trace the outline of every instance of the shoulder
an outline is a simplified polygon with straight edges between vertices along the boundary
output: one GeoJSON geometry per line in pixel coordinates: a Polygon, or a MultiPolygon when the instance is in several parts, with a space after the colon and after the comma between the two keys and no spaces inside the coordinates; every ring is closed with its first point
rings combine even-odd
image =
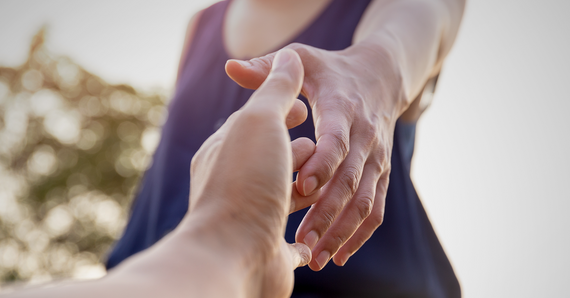
{"type": "Polygon", "coordinates": [[[219,1],[206,8],[203,9],[194,14],[190,19],[187,26],[185,35],[184,42],[181,53],[178,70],[178,77],[179,77],[187,58],[193,42],[194,38],[200,27],[203,27],[203,21],[211,20],[216,16],[220,17],[228,4],[228,1],[219,1]]]}
{"type": "Polygon", "coordinates": [[[189,49],[190,49],[192,42],[200,17],[205,9],[203,9],[194,14],[189,21],[187,26],[182,49],[178,69],[177,78],[179,78],[187,57],[189,49]]]}

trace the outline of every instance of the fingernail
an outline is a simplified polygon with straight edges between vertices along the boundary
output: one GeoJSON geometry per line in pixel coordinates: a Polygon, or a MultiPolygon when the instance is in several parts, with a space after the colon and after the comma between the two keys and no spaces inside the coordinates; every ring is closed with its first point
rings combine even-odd
{"type": "Polygon", "coordinates": [[[318,264],[320,269],[324,268],[324,267],[327,263],[330,257],[330,253],[329,252],[325,250],[326,251],[322,251],[316,259],[317,264],[318,264]]]}
{"type": "Polygon", "coordinates": [[[350,257],[349,253],[348,255],[347,253],[345,256],[341,258],[340,262],[340,266],[344,266],[350,257]]]}
{"type": "Polygon", "coordinates": [[[287,64],[292,58],[292,54],[291,51],[293,50],[284,49],[282,50],[280,50],[275,57],[273,63],[273,69],[280,67],[287,64]]]}
{"type": "Polygon", "coordinates": [[[304,196],[307,196],[313,193],[317,187],[318,182],[317,181],[316,177],[312,176],[308,177],[310,178],[305,179],[305,180],[303,183],[303,188],[304,196]]]}
{"type": "Polygon", "coordinates": [[[312,250],[318,241],[318,235],[316,231],[312,230],[305,236],[303,240],[306,245],[312,250]]]}

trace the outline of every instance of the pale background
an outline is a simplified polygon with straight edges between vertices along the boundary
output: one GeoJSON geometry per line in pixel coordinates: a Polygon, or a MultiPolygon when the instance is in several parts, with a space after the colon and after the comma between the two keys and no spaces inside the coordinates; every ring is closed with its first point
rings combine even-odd
{"type": "MultiPolygon", "coordinates": [[[[570,274],[570,194],[570,117],[566,116],[570,108],[570,57],[570,1],[490,0],[472,0],[468,4],[457,42],[446,63],[433,104],[419,123],[413,178],[433,223],[461,281],[465,297],[568,297],[570,274]]],[[[79,64],[112,83],[126,83],[145,90],[172,90],[187,21],[194,12],[214,2],[210,0],[96,1],[0,1],[0,65],[17,66],[25,61],[31,37],[44,24],[48,24],[47,47],[57,54],[69,55],[79,64]]]]}

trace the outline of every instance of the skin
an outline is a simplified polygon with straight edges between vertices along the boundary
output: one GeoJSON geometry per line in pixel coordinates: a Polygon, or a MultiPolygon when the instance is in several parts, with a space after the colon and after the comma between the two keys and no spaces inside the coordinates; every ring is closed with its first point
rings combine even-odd
{"type": "MultiPolygon", "coordinates": [[[[465,4],[463,0],[376,0],[367,10],[358,27],[353,45],[346,50],[330,52],[299,44],[288,45],[286,50],[246,61],[230,60],[225,67],[228,75],[243,87],[258,89],[247,104],[227,121],[218,132],[206,141],[192,162],[191,202],[189,211],[179,227],[151,248],[130,258],[100,280],[11,293],[8,297],[121,297],[126,296],[153,297],[159,296],[176,297],[289,297],[293,286],[293,269],[309,262],[312,254],[316,256],[309,265],[314,270],[321,270],[333,255],[336,265],[344,265],[350,256],[356,252],[382,222],[384,214],[384,203],[388,182],[393,133],[396,120],[411,107],[421,105],[411,104],[429,80],[438,74],[456,36],[465,4]],[[309,99],[315,121],[317,145],[304,138],[290,143],[287,129],[300,124],[306,117],[304,106],[294,98],[300,92],[309,99]],[[297,243],[290,245],[283,240],[287,214],[307,206],[312,206],[297,232],[297,243]],[[300,169],[297,182],[289,184],[292,170],[300,169]]],[[[279,40],[258,44],[264,37],[256,30],[255,22],[262,19],[279,20],[286,32],[271,32],[279,36],[293,36],[299,22],[307,24],[329,1],[316,1],[302,7],[299,0],[234,0],[251,6],[250,12],[264,14],[242,18],[254,29],[240,33],[259,36],[246,39],[227,33],[240,43],[246,40],[254,49],[251,53],[270,51],[272,44],[280,44],[279,40]],[[301,20],[281,16],[285,13],[303,16],[301,20]],[[254,9],[263,3],[271,3],[262,10],[254,9]]],[[[247,58],[250,52],[227,50],[238,58],[247,58]]],[[[191,37],[196,18],[192,18],[188,30],[191,37]]]]}
{"type": "Polygon", "coordinates": [[[204,143],[192,161],[191,200],[190,210],[177,228],[151,248],[128,259],[103,278],[95,281],[62,284],[10,293],[6,297],[245,297],[289,297],[293,288],[293,270],[308,263],[311,257],[309,248],[303,244],[287,244],[283,237],[288,214],[295,209],[295,200],[315,202],[318,196],[304,197],[295,192],[296,187],[289,182],[294,170],[300,168],[313,153],[316,145],[304,138],[291,142],[287,129],[297,126],[306,119],[307,111],[303,103],[296,99],[303,81],[303,67],[297,53],[291,50],[284,50],[278,54],[268,78],[241,110],[233,114],[220,129],[204,143]]]}
{"type": "MultiPolygon", "coordinates": [[[[407,121],[415,121],[421,113],[420,94],[426,84],[439,73],[444,60],[452,45],[457,33],[465,5],[464,0],[375,0],[367,9],[356,30],[353,45],[343,51],[327,51],[301,44],[291,44],[284,47],[296,51],[301,57],[305,70],[305,79],[301,92],[309,100],[315,123],[316,151],[300,170],[296,186],[299,193],[309,196],[322,189],[322,196],[309,210],[297,232],[296,241],[310,246],[314,257],[309,265],[314,270],[320,270],[333,258],[335,264],[342,266],[371,236],[383,221],[386,194],[389,183],[390,163],[395,124],[402,114],[407,121]]],[[[234,0],[226,16],[225,33],[226,48],[237,58],[243,58],[255,53],[261,53],[279,43],[270,39],[270,34],[288,36],[298,28],[297,23],[308,24],[312,15],[317,15],[322,7],[312,2],[311,9],[297,11],[303,18],[282,18],[283,13],[292,14],[299,1],[274,0],[270,1],[250,0],[234,0]],[[278,21],[280,30],[268,34],[267,26],[261,26],[269,20],[278,21]],[[292,28],[287,29],[286,19],[292,28]]],[[[267,55],[248,60],[230,60],[226,65],[226,71],[231,78],[243,87],[255,89],[264,81],[275,57],[275,52],[267,55]]],[[[329,1],[316,1],[325,6],[329,1]]]]}

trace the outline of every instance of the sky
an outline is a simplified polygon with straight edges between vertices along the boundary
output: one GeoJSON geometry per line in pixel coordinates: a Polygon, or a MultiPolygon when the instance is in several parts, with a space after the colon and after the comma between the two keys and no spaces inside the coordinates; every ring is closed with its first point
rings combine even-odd
{"type": "MultiPolygon", "coordinates": [[[[570,1],[550,0],[469,0],[456,43],[445,64],[432,105],[419,121],[412,174],[415,185],[433,224],[462,284],[464,297],[567,297],[570,274],[570,159],[570,93],[567,89],[570,84],[570,1]]],[[[196,11],[214,2],[210,0],[146,0],[62,1],[0,0],[0,65],[16,66],[25,61],[31,37],[44,24],[48,26],[47,47],[57,54],[67,55],[90,71],[113,83],[127,83],[146,90],[159,89],[172,90],[187,22],[196,11]]]]}

